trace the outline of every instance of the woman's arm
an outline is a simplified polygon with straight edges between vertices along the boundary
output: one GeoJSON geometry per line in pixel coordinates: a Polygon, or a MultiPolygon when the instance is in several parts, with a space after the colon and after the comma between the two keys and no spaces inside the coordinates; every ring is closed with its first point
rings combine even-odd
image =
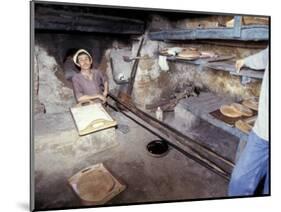
{"type": "Polygon", "coordinates": [[[269,54],[268,49],[268,48],[265,49],[259,52],[244,59],[244,65],[247,67],[258,70],[265,69],[268,63],[269,54]]]}
{"type": "Polygon", "coordinates": [[[245,66],[250,68],[253,69],[258,70],[265,69],[268,63],[268,48],[267,48],[263,50],[253,55],[252,55],[240,60],[237,60],[236,65],[236,71],[239,72],[241,68],[245,66]]]}

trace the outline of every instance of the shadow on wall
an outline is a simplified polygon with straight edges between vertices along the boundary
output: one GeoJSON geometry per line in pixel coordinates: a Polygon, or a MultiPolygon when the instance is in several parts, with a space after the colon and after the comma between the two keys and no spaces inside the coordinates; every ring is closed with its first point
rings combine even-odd
{"type": "Polygon", "coordinates": [[[117,39],[121,40],[125,44],[130,42],[127,36],[117,35],[111,36],[107,36],[95,34],[83,34],[83,35],[76,33],[63,34],[55,33],[36,33],[35,38],[35,44],[39,45],[45,48],[49,55],[54,56],[57,62],[57,64],[63,67],[63,63],[66,57],[71,54],[73,50],[82,48],[88,50],[93,57],[94,61],[94,67],[97,68],[101,61],[107,48],[111,47],[113,42],[117,39]]]}

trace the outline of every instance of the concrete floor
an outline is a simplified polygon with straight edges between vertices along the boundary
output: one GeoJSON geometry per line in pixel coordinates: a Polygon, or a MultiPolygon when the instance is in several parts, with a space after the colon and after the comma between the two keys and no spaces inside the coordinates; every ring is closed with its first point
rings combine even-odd
{"type": "MultiPolygon", "coordinates": [[[[36,209],[57,209],[63,207],[80,207],[81,203],[68,184],[67,179],[84,168],[99,163],[103,163],[111,172],[115,176],[123,181],[127,186],[126,190],[121,193],[106,204],[111,205],[164,201],[185,200],[189,200],[201,198],[213,198],[226,196],[228,182],[219,176],[190,159],[176,150],[171,148],[168,154],[161,158],[156,158],[149,155],[146,150],[146,145],[152,140],[158,138],[120,113],[115,112],[111,112],[112,116],[116,119],[119,124],[129,125],[129,133],[123,134],[120,130],[116,130],[116,138],[118,145],[102,152],[93,154],[91,148],[86,149],[87,154],[79,154],[79,156],[74,154],[66,148],[55,148],[60,144],[64,143],[63,139],[73,139],[73,137],[78,137],[69,122],[74,123],[69,120],[61,117],[69,116],[69,114],[54,115],[46,115],[35,120],[35,147],[37,146],[35,153],[35,203],[36,209]],[[59,138],[58,141],[52,140],[52,136],[49,136],[49,143],[55,142],[51,145],[39,145],[45,135],[50,135],[50,131],[59,138]]],[[[223,135],[211,136],[208,146],[220,152],[225,152],[228,158],[233,159],[237,144],[234,142],[225,142],[225,133],[218,131],[215,132],[223,135]]],[[[200,123],[199,127],[193,129],[185,132],[203,141],[210,138],[210,130],[213,131],[212,127],[204,123],[200,123]]],[[[172,114],[169,119],[173,119],[172,114]]]]}

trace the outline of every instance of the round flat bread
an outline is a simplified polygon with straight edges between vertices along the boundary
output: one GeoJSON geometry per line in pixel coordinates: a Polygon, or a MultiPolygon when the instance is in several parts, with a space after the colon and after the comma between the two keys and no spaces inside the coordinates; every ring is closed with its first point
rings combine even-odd
{"type": "Polygon", "coordinates": [[[251,109],[258,111],[258,100],[256,99],[246,99],[248,100],[244,100],[242,103],[243,105],[251,109]]]}
{"type": "Polygon", "coordinates": [[[241,120],[239,120],[235,122],[235,127],[239,129],[243,132],[248,134],[251,130],[252,128],[252,126],[245,122],[241,120]]]}
{"type": "Polygon", "coordinates": [[[232,105],[222,105],[220,108],[220,112],[224,115],[228,117],[235,118],[242,116],[242,114],[235,109],[232,105]]]}
{"type": "Polygon", "coordinates": [[[178,57],[188,59],[195,59],[200,57],[201,55],[199,51],[195,50],[187,49],[182,50],[179,54],[178,52],[178,57]]]}
{"type": "Polygon", "coordinates": [[[201,56],[199,57],[203,58],[207,58],[211,57],[212,58],[217,57],[219,56],[215,53],[210,51],[201,51],[201,56]]]}
{"type": "Polygon", "coordinates": [[[231,104],[235,109],[236,110],[244,116],[251,116],[253,115],[253,111],[247,107],[241,104],[237,103],[233,103],[231,104]]]}
{"type": "Polygon", "coordinates": [[[102,171],[96,171],[94,172],[90,172],[83,175],[82,175],[77,184],[77,187],[81,198],[86,201],[100,201],[104,199],[112,189],[114,187],[115,183],[115,182],[112,177],[108,174],[102,171]]]}

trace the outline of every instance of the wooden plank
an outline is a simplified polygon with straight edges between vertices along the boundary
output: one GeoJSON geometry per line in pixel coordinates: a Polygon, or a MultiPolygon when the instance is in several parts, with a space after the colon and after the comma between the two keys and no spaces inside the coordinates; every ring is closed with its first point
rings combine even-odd
{"type": "Polygon", "coordinates": [[[126,189],[126,185],[122,183],[115,177],[113,175],[102,163],[100,163],[87,167],[77,173],[68,179],[68,182],[75,193],[81,200],[83,205],[89,206],[94,205],[103,205],[111,199],[126,189]],[[81,190],[81,187],[79,185],[87,183],[89,190],[81,190]],[[96,184],[92,184],[91,181],[96,180],[100,183],[96,184]]]}
{"type": "MultiPolygon", "coordinates": [[[[139,62],[139,59],[135,59],[133,64],[131,72],[130,79],[127,89],[126,94],[129,96],[131,96],[135,80],[135,78],[139,62]]],[[[136,57],[140,57],[140,53],[144,42],[144,38],[142,35],[141,41],[140,39],[139,44],[137,52],[136,57]]]]}
{"type": "Polygon", "coordinates": [[[167,60],[172,61],[184,62],[187,63],[196,65],[200,65],[205,64],[209,62],[224,61],[229,60],[234,58],[234,56],[221,56],[213,58],[200,58],[195,60],[191,60],[175,57],[177,56],[167,56],[167,60]]]}
{"type": "Polygon", "coordinates": [[[210,28],[206,29],[202,28],[192,29],[185,29],[177,30],[173,29],[156,32],[150,32],[148,37],[152,40],[189,40],[206,39],[210,40],[214,39],[221,40],[229,40],[252,41],[261,41],[269,39],[269,29],[267,25],[252,25],[248,26],[241,26],[241,37],[235,37],[233,32],[233,28],[222,27],[216,28],[210,28]]]}

